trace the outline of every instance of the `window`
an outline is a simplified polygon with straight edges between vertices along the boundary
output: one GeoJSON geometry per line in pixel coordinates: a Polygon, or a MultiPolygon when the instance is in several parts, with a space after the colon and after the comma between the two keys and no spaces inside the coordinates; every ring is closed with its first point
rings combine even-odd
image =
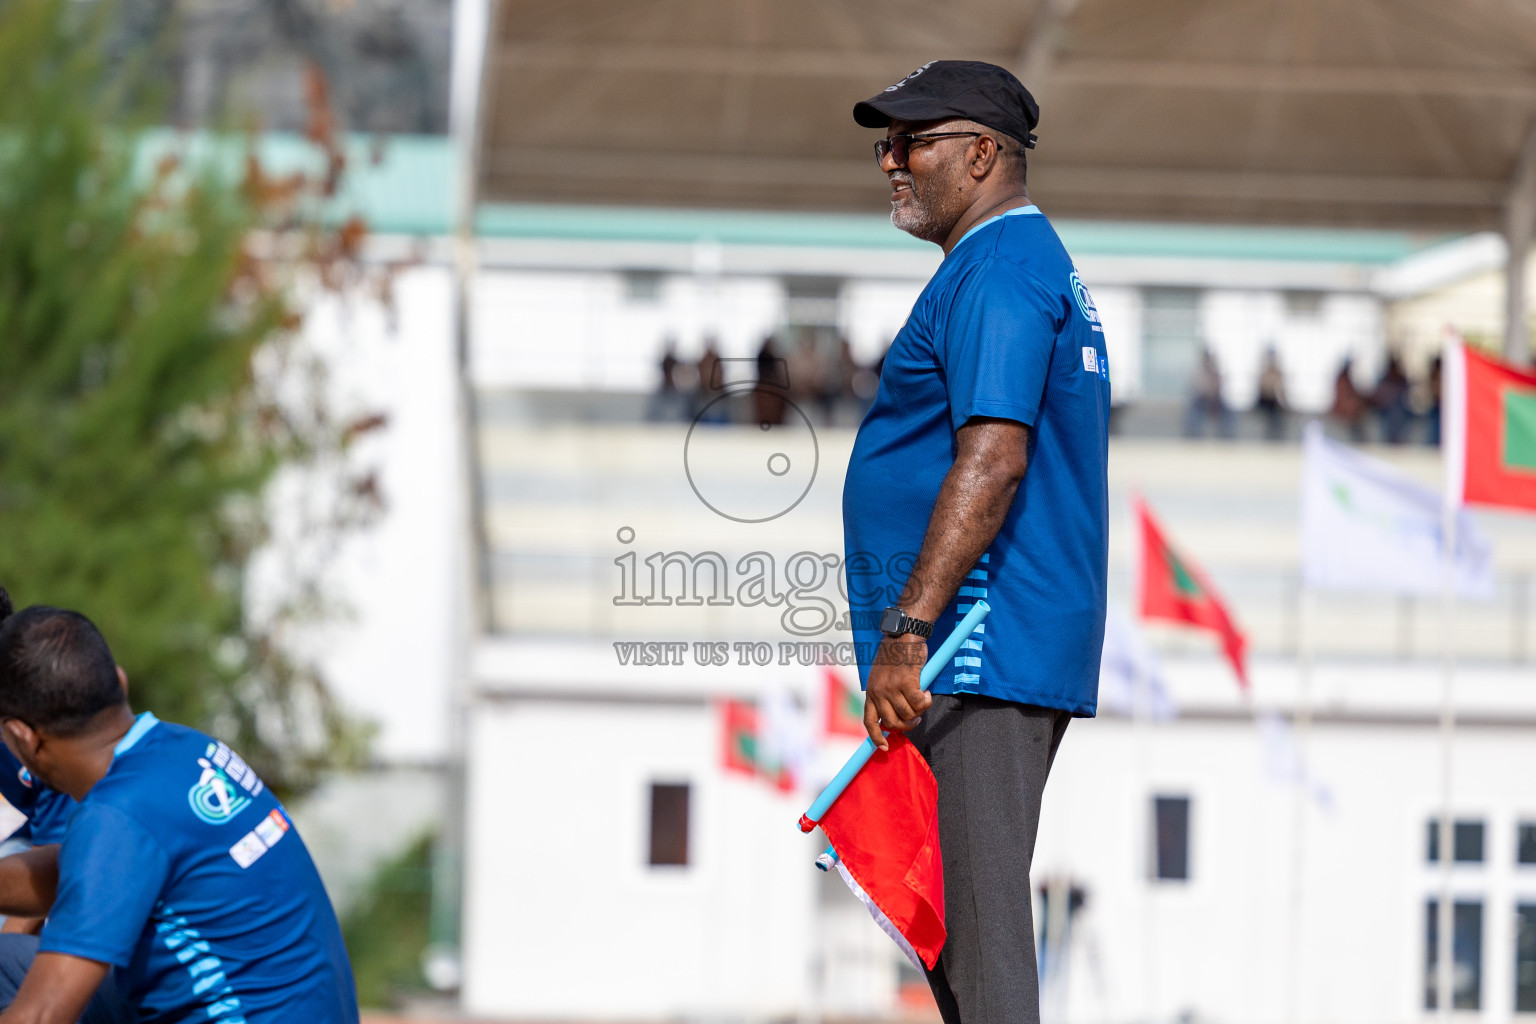
{"type": "Polygon", "coordinates": [[[1517,863],[1522,864],[1536,864],[1536,823],[1523,822],[1518,825],[1517,834],[1517,863]]]}
{"type": "Polygon", "coordinates": [[[1294,320],[1315,320],[1320,318],[1322,314],[1324,295],[1321,291],[1299,290],[1292,290],[1284,292],[1284,298],[1287,316],[1294,320]]]}
{"type": "MultiPolygon", "coordinates": [[[[1453,904],[1452,944],[1453,1009],[1481,1009],[1482,928],[1483,908],[1481,901],[1458,901],[1453,904]]],[[[1437,1004],[1438,923],[1437,900],[1431,899],[1426,902],[1426,942],[1425,1009],[1435,1009],[1437,1004]]]]}
{"type": "Polygon", "coordinates": [[[627,302],[638,304],[653,304],[660,302],[663,282],[663,274],[657,271],[643,270],[628,270],[623,273],[624,297],[627,302]]]}
{"type": "Polygon", "coordinates": [[[1536,904],[1521,904],[1516,907],[1515,972],[1515,1011],[1536,1011],[1536,904]]]}
{"type": "Polygon", "coordinates": [[[1198,368],[1204,341],[1201,319],[1201,294],[1192,289],[1150,288],[1143,291],[1143,394],[1150,399],[1183,400],[1188,396],[1198,368]]]}
{"type": "Polygon", "coordinates": [[[653,866],[686,866],[689,862],[689,849],[688,845],[690,788],[688,784],[671,784],[653,783],[650,788],[650,819],[649,864],[653,866]]]}
{"type": "MultiPolygon", "coordinates": [[[[1453,847],[1454,861],[1458,863],[1482,863],[1484,859],[1484,847],[1485,825],[1479,819],[1453,822],[1453,847]]],[[[1430,819],[1427,824],[1427,861],[1439,862],[1439,819],[1430,819]]],[[[1536,836],[1532,843],[1536,846],[1536,836]]]]}
{"type": "Polygon", "coordinates": [[[1154,878],[1161,880],[1189,880],[1189,839],[1190,799],[1185,797],[1154,796],[1154,878]]]}

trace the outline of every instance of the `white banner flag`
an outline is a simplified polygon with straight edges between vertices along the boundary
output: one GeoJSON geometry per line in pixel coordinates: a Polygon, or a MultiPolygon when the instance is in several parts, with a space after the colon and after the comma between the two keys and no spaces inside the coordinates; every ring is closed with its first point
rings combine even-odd
{"type": "MultiPolygon", "coordinates": [[[[1442,503],[1439,494],[1409,479],[1389,464],[1328,439],[1315,421],[1306,429],[1301,522],[1303,581],[1314,589],[1434,595],[1442,590],[1442,503]]],[[[1459,595],[1469,598],[1490,601],[1495,593],[1492,546],[1464,509],[1457,512],[1455,575],[1459,595]]]]}
{"type": "Polygon", "coordinates": [[[1107,609],[1105,637],[1102,650],[1099,701],[1099,709],[1126,716],[1165,720],[1177,717],[1177,707],[1169,692],[1157,658],[1131,617],[1114,604],[1107,609]]]}

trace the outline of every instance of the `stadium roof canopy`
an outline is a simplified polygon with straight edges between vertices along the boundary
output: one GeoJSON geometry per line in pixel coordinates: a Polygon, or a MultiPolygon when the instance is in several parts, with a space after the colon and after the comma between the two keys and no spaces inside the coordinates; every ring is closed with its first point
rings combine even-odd
{"type": "Polygon", "coordinates": [[[852,124],[850,106],[934,58],[985,59],[1014,69],[1041,101],[1040,145],[1031,155],[1030,194],[1056,216],[1381,227],[1439,232],[1499,228],[1516,183],[1536,174],[1536,6],[1522,0],[725,0],[499,0],[488,45],[478,183],[481,200],[878,212],[887,207],[870,146],[875,134],[852,124]]]}

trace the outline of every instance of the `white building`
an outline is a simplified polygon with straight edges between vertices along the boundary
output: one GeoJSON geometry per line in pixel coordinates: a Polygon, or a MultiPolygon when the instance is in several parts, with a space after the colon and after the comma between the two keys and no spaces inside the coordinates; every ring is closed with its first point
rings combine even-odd
{"type": "MultiPolygon", "coordinates": [[[[938,257],[871,218],[496,206],[483,209],[468,321],[479,505],[466,508],[455,429],[454,282],[445,255],[446,210],[421,201],[451,170],[429,140],[403,142],[404,161],[365,170],[356,200],[374,219],[377,253],[398,257],[425,237],[424,260],[401,273],[393,318],[362,301],[311,320],[338,352],[337,385],[390,410],[393,428],[376,442],[392,512],[343,554],[343,578],[358,621],[329,631],[319,648],[342,699],[382,724],[378,750],[386,763],[464,761],[463,1003],[487,1019],[651,1019],[893,1014],[922,987],[852,899],[810,865],[820,846],[792,827],[810,792],[785,795],[721,768],[717,698],[795,692],[809,709],[819,700],[819,669],[776,662],[787,608],[624,603],[622,559],[717,551],[728,566],[759,550],[782,572],[797,554],[840,556],[839,495],[852,434],[846,424],[786,438],[815,465],[795,509],[763,523],[739,523],[713,513],[700,496],[761,494],[766,483],[756,427],[717,427],[693,450],[684,418],[642,423],[666,338],[689,360],[714,335],[725,358],[750,358],[765,335],[795,324],[843,332],[862,361],[879,356],[938,257]],[[715,668],[621,665],[614,642],[770,643],[774,664],[715,668]],[[484,543],[476,558],[486,617],[465,651],[454,560],[472,514],[484,543]]],[[[1047,974],[1046,1009],[1057,1020],[1210,1019],[1390,1022],[1424,1018],[1425,900],[1437,884],[1423,845],[1437,801],[1433,609],[1408,600],[1318,597],[1307,628],[1316,657],[1307,762],[1330,802],[1299,813],[1294,787],[1272,779],[1265,740],[1203,637],[1158,634],[1180,718],[1151,725],[1108,716],[1072,727],[1047,796],[1035,880],[1087,897],[1047,974]],[[1187,879],[1156,879],[1155,799],[1165,801],[1165,856],[1184,850],[1187,879]]],[[[1178,406],[1200,348],[1218,353],[1230,404],[1246,407],[1264,348],[1277,349],[1296,408],[1322,410],[1346,354],[1366,384],[1388,348],[1388,303],[1456,277],[1434,266],[1445,254],[1403,234],[1072,224],[1059,225],[1105,317],[1116,395],[1137,407],[1178,406]]],[[[1477,950],[1460,940],[1483,1018],[1515,1013],[1518,977],[1536,981],[1536,888],[1516,852],[1523,824],[1536,821],[1531,756],[1536,710],[1519,685],[1530,656],[1530,573],[1536,566],[1536,530],[1516,517],[1488,517],[1499,559],[1499,600],[1463,616],[1462,729],[1455,756],[1457,821],[1482,822],[1482,860],[1456,866],[1458,902],[1480,905],[1477,950]]],[[[1300,453],[1293,447],[1144,440],[1130,435],[1112,449],[1113,507],[1136,486],[1230,598],[1257,651],[1254,706],[1292,715],[1302,634],[1295,521],[1300,453]]],[[[835,571],[795,588],[790,605],[837,604],[835,571]]],[[[1124,530],[1113,525],[1112,592],[1124,602],[1131,568],[1124,530]]],[[[1395,456],[1408,472],[1435,481],[1433,452],[1404,450],[1395,456]]],[[[825,745],[818,770],[834,767],[847,740],[825,745]]]]}

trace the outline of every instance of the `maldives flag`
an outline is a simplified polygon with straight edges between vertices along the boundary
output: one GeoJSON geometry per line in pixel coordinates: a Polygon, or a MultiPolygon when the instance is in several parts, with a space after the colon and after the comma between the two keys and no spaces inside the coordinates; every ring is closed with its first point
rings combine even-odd
{"type": "Polygon", "coordinates": [[[1461,503],[1536,509],[1536,376],[1466,347],[1459,338],[1452,338],[1446,348],[1442,379],[1443,439],[1449,501],[1461,503]]]}
{"type": "Polygon", "coordinates": [[[783,791],[794,789],[793,777],[785,765],[769,764],[764,756],[761,732],[761,717],[755,703],[728,699],[719,702],[722,743],[722,765],[726,770],[766,779],[783,791]]]}
{"type": "Polygon", "coordinates": [[[1203,572],[1175,552],[1144,502],[1136,498],[1133,503],[1141,549],[1139,606],[1142,618],[1174,621],[1210,630],[1217,633],[1242,688],[1248,688],[1245,660],[1246,639],[1236,627],[1225,605],[1203,572]]]}
{"type": "Polygon", "coordinates": [[[860,737],[867,735],[862,719],[864,704],[863,694],[858,687],[846,684],[840,674],[830,667],[824,667],[825,732],[830,735],[844,735],[860,737]]]}
{"type": "Polygon", "coordinates": [[[937,787],[931,770],[916,748],[899,733],[890,733],[888,752],[875,752],[818,822],[837,854],[836,867],[857,898],[915,966],[933,969],[945,940],[943,878],[936,805],[937,787]]]}

